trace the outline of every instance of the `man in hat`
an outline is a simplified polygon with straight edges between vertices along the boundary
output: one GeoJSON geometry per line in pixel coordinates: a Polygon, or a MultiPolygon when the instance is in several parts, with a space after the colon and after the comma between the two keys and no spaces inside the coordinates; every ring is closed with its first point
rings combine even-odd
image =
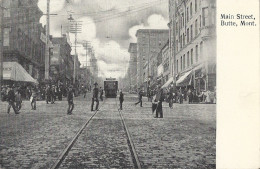
{"type": "Polygon", "coordinates": [[[19,114],[18,110],[17,112],[14,102],[15,104],[15,97],[14,88],[16,87],[12,86],[9,86],[9,90],[7,96],[7,100],[9,104],[8,105],[7,112],[9,115],[10,111],[11,106],[12,107],[15,113],[15,114],[19,114]]]}
{"type": "Polygon", "coordinates": [[[68,115],[72,114],[72,112],[74,108],[73,97],[73,93],[72,86],[70,86],[69,89],[67,96],[68,103],[69,107],[68,106],[67,114],[70,114],[68,115]]]}
{"type": "Polygon", "coordinates": [[[94,102],[95,100],[96,103],[96,110],[98,110],[99,102],[98,98],[99,90],[97,86],[99,85],[96,83],[94,83],[94,87],[95,86],[93,90],[93,94],[91,107],[91,111],[95,111],[93,110],[94,102]]]}
{"type": "Polygon", "coordinates": [[[122,110],[122,106],[124,99],[124,95],[122,91],[122,88],[120,91],[119,102],[120,100],[120,110],[122,110]]]}
{"type": "Polygon", "coordinates": [[[140,89],[138,95],[138,99],[140,100],[136,103],[134,104],[136,105],[140,103],[140,107],[142,107],[142,102],[143,90],[139,88],[137,89],[140,89]]]}

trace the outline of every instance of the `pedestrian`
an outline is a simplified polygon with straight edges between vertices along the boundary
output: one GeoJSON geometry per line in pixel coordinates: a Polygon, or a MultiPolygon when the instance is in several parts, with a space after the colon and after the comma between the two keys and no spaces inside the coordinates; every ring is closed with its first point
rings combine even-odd
{"type": "MultiPolygon", "coordinates": [[[[134,104],[136,105],[140,103],[140,107],[142,107],[142,101],[143,91],[141,89],[138,94],[138,102],[134,104]]],[[[140,89],[140,88],[139,87],[139,89],[140,89]]]]}
{"type": "Polygon", "coordinates": [[[68,115],[72,114],[72,112],[74,108],[73,96],[73,92],[72,88],[74,87],[70,86],[69,89],[67,96],[68,103],[68,107],[67,114],[70,114],[68,115]]]}
{"type": "Polygon", "coordinates": [[[96,102],[96,111],[98,111],[99,102],[98,93],[99,95],[99,90],[97,86],[99,85],[96,83],[94,83],[94,87],[95,86],[93,90],[92,102],[91,107],[91,111],[95,111],[93,110],[94,102],[96,102]]]}
{"type": "Polygon", "coordinates": [[[22,106],[21,105],[22,101],[20,89],[18,89],[15,93],[15,101],[16,105],[15,103],[16,109],[18,112],[20,110],[22,106]]]}
{"type": "Polygon", "coordinates": [[[83,89],[84,97],[85,99],[87,91],[87,87],[84,87],[83,89]]]}
{"type": "Polygon", "coordinates": [[[100,89],[100,100],[103,101],[103,90],[101,86],[100,89]]]}
{"type": "Polygon", "coordinates": [[[8,91],[9,89],[7,96],[8,105],[7,112],[9,115],[10,111],[11,106],[12,107],[15,113],[15,114],[19,114],[19,113],[16,108],[14,103],[15,101],[15,97],[14,88],[16,87],[12,86],[9,86],[8,91]]]}
{"type": "Polygon", "coordinates": [[[189,89],[187,93],[188,98],[188,102],[189,104],[193,103],[193,94],[191,89],[189,89]]]}
{"type": "Polygon", "coordinates": [[[38,89],[34,88],[32,90],[31,98],[30,99],[32,110],[36,110],[36,106],[37,94],[37,90],[38,89]]]}
{"type": "Polygon", "coordinates": [[[168,100],[170,109],[171,108],[172,110],[173,106],[173,96],[174,98],[172,87],[169,91],[168,100]]]}
{"type": "Polygon", "coordinates": [[[120,110],[122,110],[122,106],[124,99],[124,95],[122,91],[123,90],[120,90],[120,94],[119,98],[120,104],[120,110]]]}
{"type": "Polygon", "coordinates": [[[178,93],[179,103],[182,104],[183,103],[183,99],[184,95],[182,91],[182,88],[180,88],[178,93]]]}
{"type": "Polygon", "coordinates": [[[31,92],[29,87],[27,87],[25,92],[26,96],[26,99],[29,100],[31,95],[31,92]]]}
{"type": "Polygon", "coordinates": [[[154,114],[154,112],[157,108],[158,102],[156,99],[156,92],[152,93],[154,94],[152,98],[152,114],[154,114]]]}
{"type": "Polygon", "coordinates": [[[156,95],[156,98],[155,98],[158,103],[156,109],[156,113],[155,118],[159,118],[157,117],[162,118],[163,118],[163,111],[162,107],[163,97],[163,89],[159,88],[161,87],[159,85],[158,87],[156,95]],[[161,117],[158,116],[159,114],[160,116],[161,117]]]}
{"type": "Polygon", "coordinates": [[[46,103],[49,104],[47,103],[51,102],[51,88],[52,87],[48,86],[46,88],[46,95],[45,93],[46,97],[46,103]]]}
{"type": "Polygon", "coordinates": [[[51,89],[51,104],[54,104],[56,99],[55,92],[55,85],[53,85],[51,89]]]}

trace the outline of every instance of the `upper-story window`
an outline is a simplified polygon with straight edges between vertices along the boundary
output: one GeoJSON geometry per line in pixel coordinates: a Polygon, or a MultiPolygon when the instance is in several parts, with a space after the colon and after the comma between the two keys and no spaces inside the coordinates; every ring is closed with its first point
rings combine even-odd
{"type": "Polygon", "coordinates": [[[191,55],[190,53],[191,61],[191,66],[193,63],[193,49],[191,49],[191,55]]]}
{"type": "Polygon", "coordinates": [[[185,53],[183,56],[183,68],[184,70],[186,65],[185,60],[185,53]]]}
{"type": "Polygon", "coordinates": [[[187,35],[186,33],[187,39],[187,43],[189,43],[189,34],[190,36],[189,31],[189,27],[187,30],[187,35]]]}
{"type": "Polygon", "coordinates": [[[195,0],[195,14],[197,12],[198,6],[197,4],[197,0],[195,0]]]}
{"type": "Polygon", "coordinates": [[[3,1],[3,3],[4,11],[3,9],[4,15],[2,16],[6,17],[10,17],[10,0],[7,0],[3,1]]]}
{"type": "Polygon", "coordinates": [[[181,45],[183,45],[182,42],[182,34],[180,37],[180,48],[184,47],[181,45]]]}
{"type": "Polygon", "coordinates": [[[192,17],[193,13],[193,9],[192,2],[190,4],[190,17],[192,17]]]}
{"type": "Polygon", "coordinates": [[[183,28],[185,23],[184,13],[181,14],[182,23],[181,28],[183,28]]]}
{"type": "Polygon", "coordinates": [[[183,47],[185,44],[185,34],[183,32],[183,47]]]}
{"type": "Polygon", "coordinates": [[[189,20],[189,7],[187,7],[186,12],[186,22],[190,21],[189,20]]]}
{"type": "Polygon", "coordinates": [[[194,39],[193,38],[193,25],[191,25],[190,30],[190,36],[191,36],[190,40],[194,39]]]}
{"type": "Polygon", "coordinates": [[[208,7],[204,8],[202,8],[202,19],[203,17],[202,24],[204,26],[208,26],[209,24],[209,16],[207,15],[209,15],[208,11],[208,7]]]}
{"type": "Polygon", "coordinates": [[[187,65],[189,68],[190,64],[190,59],[189,50],[187,53],[187,65]]]}
{"type": "Polygon", "coordinates": [[[198,46],[197,44],[195,49],[196,57],[196,62],[198,62],[198,46]]]}
{"type": "Polygon", "coordinates": [[[196,22],[198,22],[196,18],[195,23],[195,37],[198,33],[198,23],[196,22]]]}

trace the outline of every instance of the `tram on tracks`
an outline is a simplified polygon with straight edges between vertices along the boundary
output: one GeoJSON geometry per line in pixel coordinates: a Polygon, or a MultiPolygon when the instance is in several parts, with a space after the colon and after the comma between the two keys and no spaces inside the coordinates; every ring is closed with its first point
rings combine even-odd
{"type": "Polygon", "coordinates": [[[104,89],[106,98],[116,98],[118,89],[118,80],[117,82],[116,78],[106,78],[106,80],[104,82],[104,89]]]}

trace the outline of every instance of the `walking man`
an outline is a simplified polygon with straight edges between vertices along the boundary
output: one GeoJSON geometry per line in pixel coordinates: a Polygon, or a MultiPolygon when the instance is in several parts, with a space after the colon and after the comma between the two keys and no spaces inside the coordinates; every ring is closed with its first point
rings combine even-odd
{"type": "Polygon", "coordinates": [[[103,90],[101,86],[100,89],[100,100],[103,101],[103,90]]]}
{"type": "Polygon", "coordinates": [[[20,89],[18,89],[15,94],[15,99],[17,112],[18,111],[21,109],[21,105],[22,101],[21,96],[20,89]]]}
{"type": "Polygon", "coordinates": [[[36,88],[33,88],[32,90],[32,94],[30,99],[31,103],[32,110],[36,110],[36,104],[37,96],[37,92],[36,88]]]}
{"type": "Polygon", "coordinates": [[[124,95],[122,91],[123,90],[120,90],[120,94],[119,98],[120,104],[120,110],[122,110],[122,106],[124,99],[124,95]]]}
{"type": "Polygon", "coordinates": [[[69,89],[67,96],[68,104],[68,108],[67,113],[68,115],[72,114],[73,108],[74,110],[73,96],[72,86],[70,86],[69,89]]]}
{"type": "Polygon", "coordinates": [[[96,102],[96,110],[98,110],[99,102],[98,98],[99,90],[97,86],[99,85],[96,83],[94,83],[95,86],[93,90],[93,94],[91,107],[91,111],[95,111],[93,110],[94,102],[96,102]]]}
{"type": "Polygon", "coordinates": [[[9,90],[7,96],[7,100],[9,104],[8,105],[7,112],[9,115],[10,111],[11,106],[12,107],[15,113],[15,114],[19,114],[17,110],[16,109],[14,102],[15,102],[15,99],[14,86],[10,87],[12,86],[9,86],[9,90]]]}
{"type": "Polygon", "coordinates": [[[156,101],[158,101],[157,107],[156,110],[156,114],[155,118],[158,118],[159,113],[160,114],[160,118],[163,118],[162,102],[163,100],[163,89],[160,88],[160,86],[158,86],[156,97],[156,101]]]}
{"type": "Polygon", "coordinates": [[[142,101],[143,91],[141,89],[138,94],[139,101],[136,103],[134,104],[136,105],[140,103],[140,107],[142,107],[142,101]]]}

